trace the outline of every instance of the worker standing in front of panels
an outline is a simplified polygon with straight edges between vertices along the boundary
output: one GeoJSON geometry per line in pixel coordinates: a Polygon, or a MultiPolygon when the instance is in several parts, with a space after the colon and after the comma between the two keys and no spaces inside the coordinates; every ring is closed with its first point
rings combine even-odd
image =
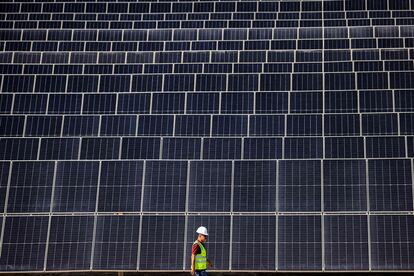
{"type": "Polygon", "coordinates": [[[206,249],[204,245],[206,241],[208,234],[206,227],[202,226],[200,226],[197,230],[198,236],[197,240],[193,243],[192,249],[191,264],[191,275],[200,276],[207,276],[207,271],[206,273],[207,265],[212,266],[212,265],[211,261],[207,258],[207,253],[206,249]]]}

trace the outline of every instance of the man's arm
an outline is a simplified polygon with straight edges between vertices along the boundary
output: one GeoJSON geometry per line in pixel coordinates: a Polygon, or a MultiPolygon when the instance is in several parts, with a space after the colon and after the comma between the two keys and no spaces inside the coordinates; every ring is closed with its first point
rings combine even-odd
{"type": "Polygon", "coordinates": [[[195,256],[196,255],[192,254],[191,259],[191,275],[194,275],[195,273],[195,256]]]}

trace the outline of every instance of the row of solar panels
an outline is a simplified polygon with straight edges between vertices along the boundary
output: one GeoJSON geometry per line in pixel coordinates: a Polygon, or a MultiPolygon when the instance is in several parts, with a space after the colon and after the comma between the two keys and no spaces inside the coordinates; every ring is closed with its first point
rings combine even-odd
{"type": "MultiPolygon", "coordinates": [[[[395,11],[381,10],[383,11],[350,11],[346,12],[342,11],[306,12],[257,12],[253,13],[247,12],[238,12],[234,13],[230,12],[208,13],[201,12],[161,14],[150,14],[128,13],[121,12],[117,13],[72,13],[68,12],[62,13],[49,12],[43,13],[36,12],[28,13],[17,13],[0,11],[0,19],[5,20],[37,20],[41,21],[48,20],[82,20],[89,21],[93,20],[112,21],[160,21],[159,23],[164,21],[183,20],[259,20],[299,20],[304,21],[308,20],[353,19],[371,19],[410,18],[414,17],[414,11],[407,10],[395,11]]],[[[4,21],[1,23],[7,25],[4,21]]]]}
{"type": "Polygon", "coordinates": [[[414,37],[414,26],[378,26],[375,27],[335,28],[280,28],[274,29],[268,28],[250,29],[211,29],[147,30],[84,30],[80,29],[66,30],[36,30],[28,29],[22,30],[4,29],[0,30],[0,39],[6,41],[36,40],[45,41],[118,41],[207,41],[214,41],[223,40],[227,41],[238,40],[250,40],[307,39],[324,39],[353,38],[383,38],[414,37]]]}
{"type": "Polygon", "coordinates": [[[0,74],[4,74],[49,75],[54,74],[58,75],[67,74],[75,75],[82,74],[90,75],[101,74],[144,74],[163,73],[168,74],[173,73],[177,74],[190,73],[243,73],[247,72],[256,73],[269,73],[273,72],[278,73],[283,72],[287,73],[314,72],[322,72],[322,69],[325,73],[340,72],[357,72],[396,71],[414,71],[414,65],[412,61],[407,60],[393,61],[370,61],[324,63],[323,68],[321,63],[310,62],[308,63],[298,63],[292,64],[288,63],[278,64],[269,64],[247,63],[219,64],[215,63],[203,64],[125,64],[118,64],[114,65],[107,62],[99,64],[92,64],[82,65],[78,63],[70,65],[55,64],[0,64],[0,74]]]}
{"type": "MultiPolygon", "coordinates": [[[[352,52],[358,52],[362,49],[368,49],[383,48],[380,52],[393,53],[398,51],[404,52],[408,55],[408,49],[403,48],[414,47],[414,38],[378,38],[364,39],[360,38],[356,39],[319,39],[281,40],[250,40],[242,41],[238,40],[226,41],[168,41],[164,42],[158,41],[149,42],[145,41],[135,42],[109,42],[104,40],[94,41],[58,41],[39,41],[27,39],[16,41],[7,41],[2,43],[1,50],[8,52],[13,51],[37,52],[44,51],[48,52],[53,51],[110,51],[149,52],[167,51],[171,52],[184,51],[193,51],[184,53],[188,57],[193,57],[193,61],[197,55],[204,62],[209,61],[209,53],[200,54],[199,51],[243,51],[245,52],[261,50],[265,51],[274,50],[289,51],[288,55],[293,55],[296,48],[300,53],[309,55],[316,54],[323,49],[327,51],[327,60],[332,59],[333,53],[338,53],[344,50],[351,54],[350,48],[353,48],[352,52]],[[388,49],[393,47],[393,51],[388,49]],[[314,53],[309,53],[309,51],[314,51],[314,53]]],[[[232,62],[234,58],[228,61],[224,58],[231,53],[218,52],[211,54],[217,57],[224,57],[219,60],[211,60],[214,62],[232,62]]],[[[158,56],[181,55],[181,53],[156,53],[158,56]]],[[[183,60],[179,59],[174,62],[192,62],[187,59],[183,60]]],[[[272,59],[267,62],[283,62],[283,59],[277,60],[272,59]]],[[[250,62],[255,60],[241,59],[241,62],[250,62]]],[[[368,56],[361,59],[380,59],[368,56]]],[[[120,63],[125,62],[125,60],[118,60],[114,63],[120,63]]],[[[319,61],[322,60],[321,53],[319,53],[319,61]]],[[[231,54],[237,58],[237,52],[231,54]]],[[[69,54],[64,52],[61,56],[67,55],[69,54]]],[[[16,53],[21,56],[27,54],[16,53]]],[[[55,63],[62,63],[58,59],[55,63]]],[[[2,55],[5,56],[10,55],[7,53],[2,55]]],[[[118,53],[118,56],[126,54],[118,53]]],[[[169,62],[168,61],[157,61],[159,62],[169,62]]]]}
{"type": "Polygon", "coordinates": [[[405,215],[355,215],[337,216],[333,215],[317,216],[241,216],[217,215],[213,216],[115,216],[58,216],[6,217],[4,222],[3,251],[0,261],[0,269],[4,271],[64,270],[114,269],[137,270],[180,270],[190,268],[191,245],[196,238],[194,232],[200,223],[207,223],[210,234],[207,246],[210,258],[214,263],[214,270],[268,270],[396,270],[413,269],[414,217],[405,215]]]}
{"type": "MultiPolygon", "coordinates": [[[[323,158],[327,159],[346,158],[401,158],[414,157],[413,137],[328,137],[324,138],[318,137],[309,137],[297,138],[293,137],[279,138],[210,138],[206,137],[202,139],[198,138],[148,137],[99,138],[83,137],[82,140],[77,138],[0,138],[0,147],[2,151],[0,160],[75,160],[79,158],[83,160],[90,160],[103,159],[107,160],[134,159],[161,159],[168,160],[191,159],[214,160],[242,159],[246,160],[253,159],[257,160],[282,159],[310,159],[323,158]]],[[[86,127],[78,127],[71,132],[93,132],[98,126],[93,125],[86,127]]],[[[86,117],[84,121],[91,118],[86,117]]]]}
{"type": "MultiPolygon", "coordinates": [[[[110,3],[114,1],[100,1],[100,3],[74,3],[70,1],[55,1],[64,3],[4,3],[0,5],[0,9],[6,12],[81,12],[91,13],[108,12],[151,13],[207,12],[247,12],[268,11],[275,12],[279,11],[286,12],[294,12],[319,11],[323,11],[382,10],[409,10],[414,4],[413,0],[368,0],[364,1],[356,0],[349,0],[345,1],[306,1],[214,1],[186,2],[188,3],[169,1],[141,1],[138,3],[127,3],[131,1],[122,1],[115,3],[110,3]]],[[[13,1],[17,2],[23,1],[13,1]]]]}
{"type": "MultiPolygon", "coordinates": [[[[113,64],[132,63],[136,65],[158,63],[160,67],[164,63],[175,63],[175,67],[184,65],[181,63],[204,63],[204,66],[220,63],[225,66],[232,65],[224,63],[238,63],[233,66],[246,66],[254,62],[267,63],[260,66],[286,65],[286,68],[293,68],[289,64],[293,63],[297,65],[308,62],[319,63],[323,61],[327,64],[331,63],[336,64],[353,61],[357,63],[362,61],[375,63],[381,60],[408,60],[414,56],[414,49],[395,48],[391,49],[375,49],[371,48],[361,49],[325,49],[271,50],[254,51],[250,50],[211,50],[201,49],[190,51],[181,50],[167,51],[155,51],[135,52],[127,51],[97,52],[93,51],[83,52],[85,46],[98,46],[107,49],[126,46],[137,46],[137,43],[119,42],[93,42],[89,43],[77,42],[73,43],[69,42],[17,42],[13,45],[25,44],[33,49],[41,46],[50,48],[54,46],[73,45],[78,46],[82,52],[72,52],[68,51],[56,53],[46,52],[13,52],[9,51],[0,53],[0,62],[7,64],[11,63],[18,64],[22,63],[30,65],[34,63],[53,64],[87,64],[108,63],[113,64]]],[[[165,44],[165,47],[177,46],[189,48],[191,44],[194,48],[203,46],[216,47],[217,43],[213,42],[178,42],[173,44],[165,44]]],[[[351,41],[357,41],[365,46],[375,46],[377,40],[361,39],[351,41]]],[[[243,47],[243,41],[219,43],[219,47],[226,45],[233,46],[233,48],[243,47]]],[[[279,45],[296,45],[296,40],[285,40],[283,44],[276,41],[271,42],[272,47],[279,45]]],[[[151,47],[158,46],[163,47],[163,42],[142,42],[141,46],[151,47]]],[[[246,71],[246,73],[254,73],[255,69],[251,68],[252,71],[246,71]]],[[[244,44],[254,43],[258,41],[248,41],[244,44]]],[[[322,44],[317,41],[310,41],[315,44],[322,44]]],[[[341,42],[349,42],[346,40],[335,40],[341,42]]],[[[266,45],[267,41],[260,41],[266,43],[257,43],[266,45]]],[[[281,73],[287,71],[280,68],[281,73]]],[[[11,44],[6,43],[6,47],[11,44]]],[[[304,44],[299,42],[299,46],[304,44]]]]}
{"type": "MultiPolygon", "coordinates": [[[[8,213],[91,212],[214,212],[303,212],[378,211],[413,211],[412,159],[379,159],[357,160],[349,159],[345,160],[294,160],[264,161],[249,160],[217,161],[160,160],[132,161],[60,161],[0,162],[2,182],[1,189],[1,209],[8,213]]],[[[73,151],[69,143],[67,143],[67,151],[73,151]]]]}
{"type": "Polygon", "coordinates": [[[0,24],[5,28],[28,29],[117,29],[180,29],[219,28],[230,28],[234,29],[243,28],[289,28],[302,27],[306,28],[321,27],[333,27],[333,28],[346,26],[361,27],[376,25],[376,26],[393,25],[413,25],[414,19],[405,18],[403,19],[352,19],[347,20],[343,19],[337,19],[320,21],[316,20],[308,20],[302,21],[292,20],[266,21],[262,20],[244,21],[239,20],[235,21],[169,21],[165,22],[153,21],[117,22],[101,21],[56,21],[14,21],[14,23],[8,23],[0,24]]]}
{"type": "MultiPolygon", "coordinates": [[[[369,65],[373,68],[383,68],[384,64],[389,66],[388,71],[398,66],[391,65],[397,62],[411,61],[409,56],[414,56],[414,50],[395,48],[393,49],[362,49],[344,50],[316,49],[310,50],[300,49],[296,50],[258,51],[245,50],[241,51],[231,50],[208,51],[204,50],[190,51],[179,51],[131,52],[118,51],[106,52],[96,52],[92,51],[84,52],[61,52],[57,53],[51,52],[0,52],[0,60],[3,74],[13,74],[13,70],[9,73],[7,69],[14,69],[33,66],[32,64],[49,64],[37,68],[49,68],[52,64],[58,67],[62,64],[77,64],[88,67],[100,64],[109,64],[123,68],[122,64],[127,64],[136,68],[141,72],[143,66],[148,69],[160,68],[160,73],[166,73],[174,67],[177,73],[184,73],[184,68],[190,68],[194,74],[204,67],[210,67],[209,73],[215,67],[223,69],[229,74],[233,69],[241,73],[256,73],[261,70],[267,72],[288,72],[295,71],[306,72],[306,69],[300,69],[309,66],[311,72],[321,72],[323,59],[323,67],[325,72],[329,72],[337,66],[343,71],[353,71],[353,63],[356,71],[378,71],[378,69],[369,70],[369,65]],[[271,68],[278,68],[275,71],[271,68]]],[[[65,43],[49,42],[38,42],[31,45],[32,51],[36,47],[43,46],[49,48],[63,46],[65,43]]],[[[137,46],[137,43],[112,43],[112,48],[126,46],[137,46]]],[[[91,43],[86,46],[97,45],[111,47],[111,43],[91,43]]],[[[358,40],[366,45],[371,44],[369,40],[358,40]]],[[[296,42],[291,39],[290,43],[283,44],[295,46],[296,42]]],[[[189,43],[174,44],[181,45],[190,47],[189,43]]],[[[84,47],[85,43],[77,43],[76,45],[84,47]]],[[[272,46],[276,45],[277,41],[272,41],[272,46]]],[[[257,43],[261,46],[269,43],[257,43]]],[[[192,46],[202,45],[199,43],[192,46]]]]}
{"type": "MultiPolygon", "coordinates": [[[[319,113],[365,113],[414,112],[414,102],[411,96],[414,92],[410,90],[361,90],[359,91],[332,91],[324,93],[320,91],[287,93],[289,92],[264,92],[256,93],[244,92],[240,93],[236,92],[227,93],[207,92],[201,93],[197,92],[177,93],[148,93],[88,94],[74,93],[63,94],[57,93],[46,94],[40,93],[32,94],[18,94],[4,93],[0,94],[0,113],[5,114],[92,114],[142,114],[171,112],[193,114],[214,114],[234,112],[264,114],[278,114],[319,113]]],[[[401,117],[408,115],[400,113],[401,117]]]]}
{"type": "MultiPolygon", "coordinates": [[[[64,133],[65,138],[52,138],[48,137],[36,138],[0,138],[0,145],[3,152],[0,154],[1,160],[26,160],[30,159],[37,160],[90,160],[103,159],[108,160],[131,159],[157,159],[172,160],[189,159],[193,160],[241,159],[245,160],[258,159],[266,160],[273,159],[324,158],[328,159],[343,158],[401,158],[414,157],[414,140],[412,136],[346,137],[308,138],[258,138],[254,137],[246,138],[212,138],[206,137],[202,138],[174,137],[131,137],[115,138],[67,137],[74,135],[64,133]],[[341,146],[351,146],[354,148],[340,149],[341,146]],[[312,146],[318,147],[312,150],[312,146]]],[[[101,136],[112,136],[117,135],[132,136],[136,133],[127,127],[121,127],[112,130],[110,125],[102,125],[101,136]]],[[[93,129],[89,132],[96,130],[97,125],[88,127],[93,129]]]]}
{"type": "MultiPolygon", "coordinates": [[[[411,97],[413,90],[380,91],[362,90],[358,92],[354,91],[335,91],[324,94],[320,91],[287,93],[289,92],[275,92],[252,93],[248,92],[214,93],[152,93],[121,93],[117,96],[116,94],[60,94],[56,93],[48,94],[39,93],[33,94],[14,94],[4,93],[0,95],[2,114],[90,114],[145,114],[149,113],[158,114],[162,113],[215,114],[223,113],[262,114],[335,113],[367,113],[410,112],[414,111],[414,105],[411,97]]],[[[342,114],[337,116],[349,117],[353,115],[342,114]]],[[[401,118],[410,114],[400,113],[401,118]]],[[[288,119],[294,116],[289,114],[288,119]]]]}
{"type": "MultiPolygon", "coordinates": [[[[89,75],[85,76],[73,75],[3,75],[2,82],[2,92],[97,92],[138,92],[161,91],[267,91],[303,91],[332,90],[375,89],[407,89],[414,88],[414,72],[389,72],[327,73],[300,73],[288,74],[284,73],[272,74],[174,74],[155,75],[153,74],[143,75],[89,75]]],[[[116,97],[114,93],[113,95],[90,95],[84,97],[92,97],[106,101],[105,98],[116,97]]],[[[168,94],[172,97],[181,97],[177,95],[168,94]]]]}

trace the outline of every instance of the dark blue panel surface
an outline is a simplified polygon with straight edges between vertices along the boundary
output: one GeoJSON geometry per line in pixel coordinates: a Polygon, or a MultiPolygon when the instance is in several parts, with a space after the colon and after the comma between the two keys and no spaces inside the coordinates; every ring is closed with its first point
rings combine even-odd
{"type": "Polygon", "coordinates": [[[322,261],[321,224],[321,217],[317,216],[280,216],[278,219],[278,257],[279,257],[277,266],[279,270],[320,270],[322,267],[322,261]]]}
{"type": "Polygon", "coordinates": [[[27,119],[25,131],[25,136],[60,136],[62,127],[63,120],[62,116],[28,116],[27,119]]]}
{"type": "Polygon", "coordinates": [[[83,161],[82,162],[70,161],[62,161],[57,164],[55,188],[54,194],[53,211],[58,212],[95,212],[96,198],[98,180],[99,164],[98,162],[83,161]]]}
{"type": "Polygon", "coordinates": [[[185,223],[185,216],[178,216],[173,215],[169,216],[142,216],[142,227],[140,252],[139,269],[144,270],[181,270],[183,266],[184,239],[185,233],[184,227],[185,223]],[[157,232],[157,236],[153,234],[157,232]],[[159,262],[161,258],[163,261],[159,262]]]}
{"type": "Polygon", "coordinates": [[[122,139],[122,143],[121,148],[122,146],[121,157],[123,159],[160,159],[160,148],[161,142],[159,137],[144,137],[130,138],[126,137],[122,139]]]}
{"type": "Polygon", "coordinates": [[[385,160],[377,159],[377,160],[368,160],[369,191],[370,201],[370,209],[376,211],[413,211],[412,176],[411,178],[412,170],[410,159],[393,159],[385,160]]]}
{"type": "Polygon", "coordinates": [[[13,109],[13,113],[22,114],[34,114],[38,113],[41,114],[46,112],[48,95],[46,94],[35,94],[31,95],[25,94],[16,94],[15,96],[13,109]]]}
{"type": "Polygon", "coordinates": [[[403,113],[401,114],[400,115],[399,121],[400,127],[400,134],[405,135],[413,135],[414,133],[414,113],[403,113]]]}
{"type": "Polygon", "coordinates": [[[46,270],[70,270],[81,269],[86,270],[90,268],[92,245],[94,222],[94,216],[53,216],[51,221],[46,270]]]}
{"type": "Polygon", "coordinates": [[[39,138],[2,138],[0,141],[0,160],[37,160],[37,155],[39,144],[39,138]]]}
{"type": "Polygon", "coordinates": [[[103,212],[134,212],[141,211],[141,196],[142,188],[143,166],[143,161],[108,161],[106,162],[102,162],[100,174],[99,193],[98,211],[103,212]]]}
{"type": "Polygon", "coordinates": [[[304,138],[284,138],[284,158],[291,159],[302,159],[317,158],[321,158],[323,154],[323,139],[316,137],[308,137],[304,138]]]}
{"type": "MultiPolygon", "coordinates": [[[[323,104],[323,98],[322,93],[318,92],[296,92],[294,93],[290,93],[290,109],[292,113],[322,113],[323,104]]],[[[305,89],[306,90],[310,90],[310,86],[309,88],[305,89]]]]}
{"type": "Polygon", "coordinates": [[[118,138],[82,138],[81,143],[80,159],[118,159],[119,155],[120,139],[118,138]]]}
{"type": "Polygon", "coordinates": [[[232,269],[241,270],[246,270],[250,269],[259,270],[274,270],[276,266],[276,260],[275,256],[276,252],[276,243],[275,239],[276,235],[276,216],[233,216],[232,254],[232,259],[231,261],[232,269]]]}
{"type": "Polygon", "coordinates": [[[332,115],[328,114],[324,116],[324,134],[327,136],[359,136],[361,132],[360,119],[360,114],[340,114],[332,115]]]}
{"type": "Polygon", "coordinates": [[[203,150],[202,159],[241,159],[241,152],[242,148],[241,144],[242,140],[239,138],[203,138],[203,145],[202,152],[203,150]]]}
{"type": "Polygon", "coordinates": [[[247,124],[248,120],[247,116],[231,115],[214,115],[212,119],[213,120],[212,125],[212,136],[239,136],[247,134],[247,124]]]}
{"type": "Polygon", "coordinates": [[[280,92],[276,93],[268,92],[262,92],[260,93],[256,93],[256,113],[287,113],[288,109],[288,100],[289,96],[287,92],[280,92]]]}
{"type": "Polygon", "coordinates": [[[276,161],[235,161],[234,166],[233,210],[235,212],[272,212],[276,211],[276,161]]]}
{"type": "Polygon", "coordinates": [[[138,119],[138,127],[137,134],[140,135],[152,136],[167,135],[173,135],[173,122],[174,116],[164,115],[151,116],[147,115],[141,115],[138,119]]]}
{"type": "Polygon", "coordinates": [[[358,215],[330,216],[324,216],[324,225],[325,231],[324,235],[325,239],[325,268],[329,270],[364,270],[369,269],[368,242],[368,219],[366,216],[358,215]]]}
{"type": "Polygon", "coordinates": [[[116,116],[102,116],[100,134],[103,136],[134,136],[136,132],[137,121],[137,117],[132,115],[128,116],[127,115],[123,116],[118,115],[116,116]]]}
{"type": "Polygon", "coordinates": [[[394,135],[398,134],[398,121],[397,114],[362,114],[362,135],[394,135]]]}
{"type": "Polygon", "coordinates": [[[187,113],[200,113],[204,114],[209,113],[218,113],[219,109],[219,100],[220,94],[218,93],[188,93],[187,96],[187,102],[186,109],[187,113]]]}
{"type": "Polygon", "coordinates": [[[369,91],[360,91],[360,108],[361,112],[393,112],[393,98],[392,91],[386,90],[381,91],[377,91],[373,90],[374,91],[367,90],[369,91]]]}
{"type": "Polygon", "coordinates": [[[82,94],[50,94],[49,96],[48,109],[48,113],[51,114],[79,114],[81,111],[82,94]]]}
{"type": "Polygon", "coordinates": [[[243,113],[252,113],[253,111],[253,100],[254,94],[252,93],[240,92],[242,93],[233,92],[235,93],[223,93],[221,96],[221,113],[225,114],[228,113],[242,114],[243,113]]]}
{"type": "Polygon", "coordinates": [[[285,133],[285,116],[281,115],[253,115],[249,117],[249,136],[283,136],[285,133]]]}
{"type": "Polygon", "coordinates": [[[94,136],[98,135],[99,124],[100,118],[99,116],[88,116],[82,115],[84,116],[64,116],[63,128],[62,133],[63,136],[94,136]]]}
{"type": "Polygon", "coordinates": [[[82,110],[84,114],[110,114],[115,113],[116,105],[116,96],[118,95],[112,94],[85,94],[84,96],[83,109],[84,110],[82,110]]]}
{"type": "Polygon", "coordinates": [[[282,143],[283,143],[281,138],[244,138],[243,145],[243,159],[282,159],[282,143]]]}
{"type": "Polygon", "coordinates": [[[60,160],[78,159],[80,139],[76,138],[45,138],[41,140],[39,160],[55,160],[57,159],[60,160]]]}
{"type": "Polygon", "coordinates": [[[145,165],[145,172],[144,195],[143,210],[146,211],[170,212],[177,211],[185,211],[186,195],[187,169],[187,161],[148,161],[145,165]]]}
{"type": "Polygon", "coordinates": [[[9,176],[10,172],[10,163],[8,162],[0,162],[0,212],[3,212],[5,206],[4,205],[6,194],[8,183],[9,176]]]}
{"type": "Polygon", "coordinates": [[[318,115],[287,115],[287,131],[286,135],[291,136],[318,136],[322,135],[323,130],[322,129],[322,116],[318,115]]]}
{"type": "Polygon", "coordinates": [[[414,267],[413,255],[414,249],[414,217],[410,215],[377,215],[373,216],[370,216],[371,246],[371,254],[372,268],[375,270],[412,270],[414,267]]]}
{"type": "Polygon", "coordinates": [[[281,161],[279,164],[279,193],[278,191],[279,197],[278,199],[279,205],[278,211],[317,211],[321,210],[321,162],[313,160],[296,160],[294,161],[281,161]]]}
{"type": "Polygon", "coordinates": [[[131,114],[142,113],[144,114],[149,112],[150,108],[150,101],[151,95],[148,93],[133,93],[129,94],[120,94],[118,95],[118,99],[117,112],[121,114],[131,114]]]}
{"type": "Polygon", "coordinates": [[[363,211],[367,210],[367,199],[366,194],[367,190],[366,177],[366,164],[365,160],[324,160],[323,165],[323,175],[324,211],[363,211]]]}
{"type": "Polygon", "coordinates": [[[194,161],[190,163],[188,209],[189,211],[200,212],[230,212],[231,205],[232,163],[227,161],[194,161]]]}
{"type": "Polygon", "coordinates": [[[0,259],[0,271],[43,271],[48,227],[48,222],[49,218],[46,216],[22,217],[6,217],[4,224],[4,233],[2,247],[2,253],[0,259]]]}
{"type": "Polygon", "coordinates": [[[137,258],[138,246],[139,232],[140,216],[97,216],[96,229],[95,247],[93,259],[93,269],[111,269],[134,270],[137,268],[137,258]]]}
{"type": "Polygon", "coordinates": [[[11,116],[6,115],[4,116],[0,116],[0,136],[23,136],[24,130],[25,116],[15,116],[17,115],[11,116]]]}
{"type": "Polygon", "coordinates": [[[324,139],[325,145],[325,158],[365,158],[364,149],[364,137],[327,137],[324,139]]]}
{"type": "Polygon", "coordinates": [[[185,95],[184,93],[176,93],[178,92],[171,93],[167,93],[163,92],[165,93],[154,93],[152,97],[152,106],[151,106],[153,115],[154,114],[165,114],[184,113],[185,95]]]}
{"type": "Polygon", "coordinates": [[[402,157],[406,157],[406,152],[405,141],[404,137],[367,137],[366,140],[367,158],[385,158],[402,157]]]}
{"type": "Polygon", "coordinates": [[[162,159],[200,159],[201,153],[201,138],[163,138],[163,144],[162,149],[163,147],[162,159]]]}
{"type": "Polygon", "coordinates": [[[7,212],[12,213],[45,212],[49,212],[51,199],[55,162],[14,162],[12,168],[9,193],[8,196],[8,201],[7,212]]]}

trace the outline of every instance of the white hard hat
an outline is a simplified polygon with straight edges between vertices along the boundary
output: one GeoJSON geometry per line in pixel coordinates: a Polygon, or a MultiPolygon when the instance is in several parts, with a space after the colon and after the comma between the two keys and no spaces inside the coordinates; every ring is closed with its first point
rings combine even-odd
{"type": "Polygon", "coordinates": [[[208,235],[207,228],[203,226],[201,226],[195,231],[199,234],[201,234],[206,236],[208,235]]]}

